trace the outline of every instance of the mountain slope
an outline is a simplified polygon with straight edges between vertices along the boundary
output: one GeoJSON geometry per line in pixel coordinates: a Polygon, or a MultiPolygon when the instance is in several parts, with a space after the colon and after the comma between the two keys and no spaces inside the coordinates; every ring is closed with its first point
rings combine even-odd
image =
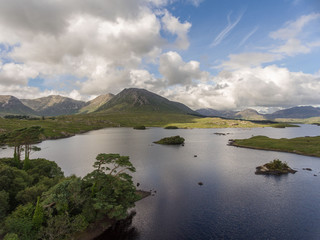
{"type": "Polygon", "coordinates": [[[223,110],[225,111],[219,111],[214,109],[208,108],[203,108],[205,109],[201,109],[195,110],[199,113],[205,116],[212,117],[216,117],[229,118],[236,119],[255,120],[263,120],[265,119],[263,115],[258,113],[256,110],[251,109],[247,109],[240,111],[229,111],[223,110]]]}
{"type": "Polygon", "coordinates": [[[188,107],[183,104],[176,102],[170,101],[167,99],[144,89],[132,88],[128,88],[130,89],[125,89],[115,96],[105,104],[101,106],[98,110],[99,112],[103,111],[104,112],[168,112],[172,113],[193,114],[198,114],[192,110],[188,107]]]}
{"type": "Polygon", "coordinates": [[[246,109],[241,111],[240,111],[235,114],[235,118],[238,118],[248,120],[265,120],[264,116],[256,111],[257,110],[250,109],[246,109]]]}
{"type": "Polygon", "coordinates": [[[87,103],[86,105],[79,110],[79,113],[90,113],[95,111],[100,107],[106,103],[114,97],[114,95],[109,93],[110,94],[101,95],[88,102],[87,103]]]}
{"type": "Polygon", "coordinates": [[[8,115],[12,114],[17,115],[37,115],[35,111],[30,108],[26,106],[17,98],[13,96],[7,95],[0,95],[0,115],[8,115]]]}
{"type": "Polygon", "coordinates": [[[316,108],[311,106],[302,106],[300,107],[295,107],[287,109],[277,111],[271,114],[266,115],[266,117],[269,119],[284,118],[302,118],[319,117],[320,115],[320,108],[316,108]]]}
{"type": "Polygon", "coordinates": [[[213,117],[231,118],[235,118],[236,111],[221,110],[217,110],[210,108],[202,108],[195,111],[204,116],[213,117]]]}
{"type": "Polygon", "coordinates": [[[78,101],[70,98],[64,97],[57,95],[51,95],[51,96],[34,99],[21,99],[21,102],[32,109],[38,113],[38,115],[49,116],[68,115],[77,113],[82,107],[86,105],[86,103],[82,101],[78,101]]]}

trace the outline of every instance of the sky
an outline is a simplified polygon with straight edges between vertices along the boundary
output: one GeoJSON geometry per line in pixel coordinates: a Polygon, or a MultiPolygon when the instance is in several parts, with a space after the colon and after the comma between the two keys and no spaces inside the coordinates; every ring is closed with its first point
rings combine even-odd
{"type": "Polygon", "coordinates": [[[112,93],[116,94],[125,88],[133,87],[146,89],[172,100],[181,102],[194,109],[203,108],[211,108],[219,110],[239,110],[251,108],[264,112],[301,105],[320,106],[320,0],[314,0],[177,0],[40,0],[0,0],[0,95],[11,95],[21,98],[36,98],[56,94],[86,101],[102,94],[112,93]]]}

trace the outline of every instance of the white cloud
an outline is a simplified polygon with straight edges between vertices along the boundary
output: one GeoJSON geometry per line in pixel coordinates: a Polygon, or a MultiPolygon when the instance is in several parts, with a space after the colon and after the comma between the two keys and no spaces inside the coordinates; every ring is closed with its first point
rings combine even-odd
{"type": "Polygon", "coordinates": [[[232,70],[244,68],[247,68],[259,66],[264,63],[274,62],[274,61],[282,59],[282,56],[278,54],[270,53],[250,52],[252,53],[231,54],[228,56],[230,60],[224,61],[219,65],[213,68],[232,70]]]}
{"type": "Polygon", "coordinates": [[[5,85],[17,85],[15,84],[22,85],[20,84],[25,85],[28,83],[28,79],[31,78],[35,78],[38,74],[38,72],[31,68],[22,64],[18,64],[12,63],[2,64],[0,61],[0,84],[5,85]]]}
{"type": "Polygon", "coordinates": [[[167,11],[165,11],[163,16],[161,20],[162,20],[163,25],[164,29],[165,30],[172,34],[177,35],[177,38],[175,44],[178,48],[185,49],[189,47],[188,33],[190,28],[191,28],[191,24],[188,22],[181,23],[178,18],[177,18],[173,16],[167,11]]]}
{"type": "Polygon", "coordinates": [[[166,95],[173,100],[183,102],[194,109],[206,107],[212,108],[220,110],[227,109],[241,109],[249,107],[258,107],[262,108],[279,107],[289,107],[299,105],[311,105],[318,104],[320,100],[320,80],[319,76],[297,72],[291,72],[285,68],[280,68],[276,66],[269,66],[264,68],[259,67],[244,70],[244,69],[231,72],[223,71],[212,80],[216,83],[214,84],[201,83],[196,86],[191,86],[187,87],[178,85],[168,91],[166,95]]]}
{"type": "Polygon", "coordinates": [[[295,21],[291,21],[286,23],[284,27],[279,29],[276,31],[270,33],[270,37],[274,39],[278,39],[285,40],[291,39],[297,37],[302,30],[304,26],[308,24],[310,22],[319,18],[320,18],[320,13],[313,13],[309,15],[304,15],[299,18],[295,21]]]}
{"type": "Polygon", "coordinates": [[[242,18],[243,14],[241,14],[237,17],[235,21],[233,23],[230,19],[231,13],[227,16],[228,23],[227,27],[222,30],[214,40],[211,44],[210,46],[213,47],[219,45],[222,41],[229,33],[240,21],[242,18]]]}
{"type": "Polygon", "coordinates": [[[293,56],[297,54],[305,53],[309,53],[313,47],[318,46],[316,45],[308,44],[305,38],[306,33],[302,34],[303,28],[311,22],[316,20],[320,18],[320,13],[314,13],[302,16],[295,21],[291,21],[286,23],[284,27],[276,31],[269,34],[270,37],[276,40],[280,40],[286,42],[273,50],[273,52],[280,53],[290,56],[293,56]],[[301,40],[304,39],[304,41],[301,40]]]}
{"type": "Polygon", "coordinates": [[[195,83],[199,81],[207,81],[209,77],[209,73],[200,70],[200,62],[194,61],[184,62],[180,55],[176,52],[171,51],[164,54],[160,56],[159,70],[168,86],[179,84],[186,85],[195,83]]]}
{"type": "Polygon", "coordinates": [[[239,44],[239,46],[242,46],[255,32],[260,28],[256,26],[256,27],[245,36],[239,44]]]}

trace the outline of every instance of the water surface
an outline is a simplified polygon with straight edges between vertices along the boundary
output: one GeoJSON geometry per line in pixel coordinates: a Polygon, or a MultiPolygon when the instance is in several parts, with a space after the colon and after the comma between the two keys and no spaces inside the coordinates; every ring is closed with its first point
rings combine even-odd
{"type": "MultiPolygon", "coordinates": [[[[126,128],[112,128],[95,131],[65,139],[44,142],[38,145],[43,150],[32,155],[33,158],[42,157],[56,161],[67,175],[74,174],[82,176],[91,171],[94,160],[98,153],[118,153],[129,156],[137,170],[134,174],[135,183],[139,182],[142,189],[153,191],[154,195],[136,203],[136,215],[110,235],[110,231],[99,239],[107,239],[111,236],[121,239],[161,240],[166,239],[299,239],[320,239],[320,158],[310,157],[286,153],[239,148],[227,146],[229,138],[247,138],[253,135],[264,135],[275,138],[320,135],[320,126],[303,125],[299,128],[276,129],[272,128],[242,129],[212,129],[168,130],[157,128],[151,128],[143,131],[126,128]],[[263,176],[254,174],[255,167],[270,161],[277,158],[288,163],[298,173],[284,176],[263,176]],[[151,142],[173,135],[180,135],[186,139],[184,147],[156,145],[151,142]],[[223,136],[213,134],[217,132],[227,134],[223,136]],[[301,168],[311,167],[311,172],[301,168]],[[201,187],[197,182],[204,182],[201,187]]],[[[11,150],[2,150],[0,156],[11,154],[11,150]]]]}

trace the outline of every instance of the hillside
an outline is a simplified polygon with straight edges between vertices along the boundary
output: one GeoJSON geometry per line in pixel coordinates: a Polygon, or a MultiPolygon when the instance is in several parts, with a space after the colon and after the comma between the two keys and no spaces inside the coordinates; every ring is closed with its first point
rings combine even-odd
{"type": "Polygon", "coordinates": [[[188,107],[183,104],[176,102],[171,101],[165,98],[144,89],[132,88],[128,88],[130,89],[125,89],[115,96],[105,104],[100,107],[97,111],[100,112],[165,112],[169,113],[190,114],[198,114],[192,110],[188,107]]]}
{"type": "Polygon", "coordinates": [[[311,106],[302,106],[300,107],[295,107],[287,109],[277,111],[271,114],[267,114],[266,116],[268,119],[285,118],[296,118],[300,119],[304,118],[319,117],[320,115],[320,108],[316,108],[311,106]]]}
{"type": "Polygon", "coordinates": [[[200,109],[196,110],[199,114],[210,117],[218,117],[236,119],[255,120],[263,120],[265,119],[263,115],[259,113],[255,110],[251,109],[247,109],[240,111],[233,111],[223,110],[221,111],[209,108],[202,108],[204,109],[200,109]]]}
{"type": "Polygon", "coordinates": [[[240,111],[235,114],[235,118],[250,120],[265,120],[265,117],[261,114],[256,111],[257,110],[250,109],[246,109],[241,111],[240,111]]]}
{"type": "Polygon", "coordinates": [[[114,95],[109,93],[110,94],[101,95],[88,102],[87,103],[86,105],[79,110],[79,113],[90,113],[95,111],[99,109],[99,107],[100,107],[106,103],[114,97],[114,95]]]}
{"type": "Polygon", "coordinates": [[[5,116],[3,115],[8,115],[12,114],[17,115],[37,115],[35,111],[30,108],[26,106],[17,98],[13,96],[7,95],[0,95],[0,115],[5,116]]]}
{"type": "Polygon", "coordinates": [[[86,105],[86,103],[82,101],[78,101],[70,98],[64,97],[57,95],[51,95],[51,96],[34,99],[21,99],[21,102],[28,107],[34,110],[38,115],[45,116],[49,116],[68,115],[77,113],[80,109],[86,105]]]}

